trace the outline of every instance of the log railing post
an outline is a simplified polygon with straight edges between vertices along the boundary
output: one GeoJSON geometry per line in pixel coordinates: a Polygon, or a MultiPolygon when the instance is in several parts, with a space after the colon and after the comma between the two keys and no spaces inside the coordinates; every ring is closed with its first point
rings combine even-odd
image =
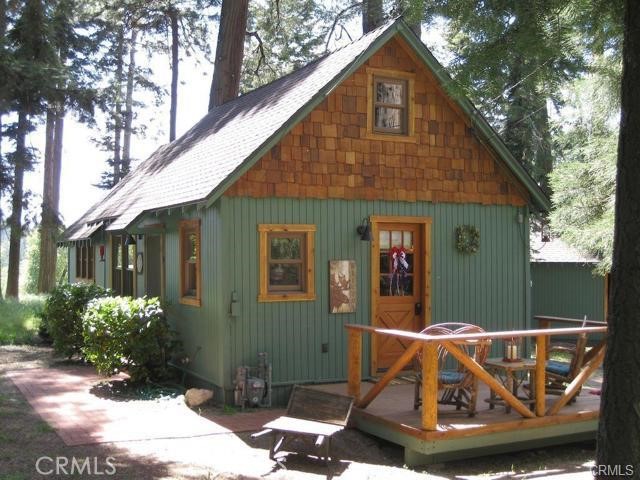
{"type": "Polygon", "coordinates": [[[434,342],[424,342],[422,349],[422,389],[421,393],[422,399],[422,416],[421,421],[423,430],[437,430],[437,404],[438,382],[438,343],[434,342]]]}
{"type": "Polygon", "coordinates": [[[348,394],[354,397],[356,404],[359,402],[361,393],[362,339],[362,332],[354,329],[348,329],[348,394]]]}
{"type": "Polygon", "coordinates": [[[545,399],[546,393],[545,389],[546,381],[546,353],[547,335],[538,335],[536,338],[536,356],[535,379],[535,385],[530,385],[530,388],[535,388],[535,411],[537,416],[541,417],[545,415],[545,399]]]}

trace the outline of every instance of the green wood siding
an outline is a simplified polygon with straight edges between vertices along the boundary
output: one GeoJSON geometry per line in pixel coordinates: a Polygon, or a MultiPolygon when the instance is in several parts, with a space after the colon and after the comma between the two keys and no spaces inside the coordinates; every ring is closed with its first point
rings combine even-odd
{"type": "Polygon", "coordinates": [[[94,262],[94,275],[95,283],[103,287],[107,287],[107,270],[111,260],[109,249],[106,240],[106,236],[104,233],[100,233],[93,238],[92,243],[94,246],[94,253],[95,257],[94,262]],[[101,262],[100,259],[100,245],[105,245],[105,261],[101,262]]]}
{"type": "Polygon", "coordinates": [[[589,319],[604,320],[604,277],[592,274],[593,266],[589,264],[563,263],[548,263],[536,262],[531,264],[532,290],[532,314],[576,318],[583,318],[585,314],[589,319]]]}
{"type": "MultiPolygon", "coordinates": [[[[220,284],[223,299],[230,299],[232,291],[236,291],[240,302],[240,316],[231,319],[226,312],[217,322],[229,326],[230,339],[223,374],[230,381],[237,365],[256,365],[258,352],[267,351],[273,366],[275,385],[309,381],[326,381],[346,378],[346,323],[370,324],[370,243],[361,241],[355,231],[363,218],[371,215],[424,216],[432,217],[432,322],[462,321],[476,323],[488,330],[524,328],[528,325],[528,283],[529,277],[527,212],[516,207],[371,201],[268,199],[224,197],[219,201],[224,222],[223,233],[224,253],[215,257],[222,264],[220,284]],[[292,223],[315,224],[315,277],[317,300],[310,302],[258,303],[258,227],[259,223],[292,223]],[[333,259],[353,259],[357,265],[357,311],[352,314],[330,314],[328,304],[328,262],[333,259]],[[461,254],[455,249],[454,230],[459,224],[473,224],[479,228],[481,236],[480,251],[474,255],[461,254]],[[321,353],[321,343],[328,343],[328,353],[321,353]],[[518,213],[524,213],[524,222],[518,222],[518,213]]],[[[369,367],[369,341],[364,345],[366,374],[369,367]]],[[[208,283],[216,280],[207,277],[203,286],[208,295],[214,292],[208,283]]],[[[203,271],[213,267],[206,262],[203,271]]]]}
{"type": "Polygon", "coordinates": [[[69,283],[74,283],[76,280],[76,249],[74,244],[71,244],[68,248],[68,277],[69,283]]]}
{"type": "MultiPolygon", "coordinates": [[[[221,286],[226,282],[221,270],[222,264],[220,260],[223,255],[220,246],[220,237],[221,229],[218,208],[215,206],[199,212],[194,211],[181,217],[174,214],[165,221],[166,226],[165,241],[166,295],[170,320],[180,335],[186,354],[192,359],[187,368],[197,375],[219,386],[230,385],[231,378],[223,376],[223,367],[224,349],[228,343],[225,339],[228,335],[228,302],[222,302],[221,292],[229,292],[221,286]],[[178,222],[182,218],[186,219],[201,218],[201,260],[202,302],[200,307],[180,304],[180,260],[178,222]]],[[[224,299],[230,299],[229,293],[224,299]]]]}

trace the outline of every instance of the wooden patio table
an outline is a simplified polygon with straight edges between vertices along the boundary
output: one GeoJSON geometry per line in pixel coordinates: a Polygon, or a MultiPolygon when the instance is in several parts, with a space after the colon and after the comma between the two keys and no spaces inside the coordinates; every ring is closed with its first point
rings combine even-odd
{"type": "MultiPolygon", "coordinates": [[[[509,391],[523,403],[528,404],[533,408],[535,404],[535,388],[529,388],[526,396],[522,396],[518,395],[519,391],[524,384],[525,380],[529,379],[529,385],[535,385],[535,377],[536,361],[531,359],[522,359],[518,361],[506,361],[501,358],[490,358],[486,360],[484,365],[487,371],[500,381],[509,391]]],[[[493,409],[496,404],[505,406],[506,413],[510,413],[511,407],[496,395],[495,391],[490,389],[490,398],[485,400],[489,404],[489,408],[493,409]]]]}

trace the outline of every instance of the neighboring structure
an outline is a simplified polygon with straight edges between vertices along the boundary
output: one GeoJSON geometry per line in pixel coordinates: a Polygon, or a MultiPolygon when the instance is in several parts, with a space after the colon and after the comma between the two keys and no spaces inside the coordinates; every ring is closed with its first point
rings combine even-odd
{"type": "MultiPolygon", "coordinates": [[[[549,201],[438,63],[404,22],[397,20],[283,78],[214,109],[182,137],[157,151],[66,231],[64,240],[70,247],[70,279],[93,280],[128,295],[160,295],[170,303],[169,313],[190,358],[187,371],[223,391],[230,402],[236,366],[256,364],[258,352],[267,352],[272,363],[276,402],[295,383],[340,381],[347,378],[345,322],[417,330],[432,322],[468,321],[491,331],[525,327],[530,316],[529,211],[549,209],[549,201]],[[470,237],[456,242],[456,228],[465,225],[470,237]],[[466,243],[479,240],[477,253],[464,253],[466,243]],[[329,261],[348,260],[335,265],[330,279],[329,261]]],[[[367,349],[365,377],[385,370],[405,347],[399,342],[374,342],[367,349]]]]}
{"type": "Polygon", "coordinates": [[[558,238],[552,238],[546,242],[542,241],[539,234],[531,234],[531,241],[532,315],[541,315],[582,319],[586,315],[588,319],[602,321],[606,321],[607,295],[607,282],[605,276],[599,275],[593,272],[599,259],[581,254],[558,238]]]}

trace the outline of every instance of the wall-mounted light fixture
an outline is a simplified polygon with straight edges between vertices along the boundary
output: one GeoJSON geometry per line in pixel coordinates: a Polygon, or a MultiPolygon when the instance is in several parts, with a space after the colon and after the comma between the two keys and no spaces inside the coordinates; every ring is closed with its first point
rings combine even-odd
{"type": "Polygon", "coordinates": [[[105,245],[99,245],[99,248],[100,262],[105,262],[105,245]]]}
{"type": "Polygon", "coordinates": [[[367,218],[364,218],[362,224],[357,227],[357,232],[360,236],[361,241],[371,241],[372,237],[371,236],[371,227],[369,222],[367,218]]]}

